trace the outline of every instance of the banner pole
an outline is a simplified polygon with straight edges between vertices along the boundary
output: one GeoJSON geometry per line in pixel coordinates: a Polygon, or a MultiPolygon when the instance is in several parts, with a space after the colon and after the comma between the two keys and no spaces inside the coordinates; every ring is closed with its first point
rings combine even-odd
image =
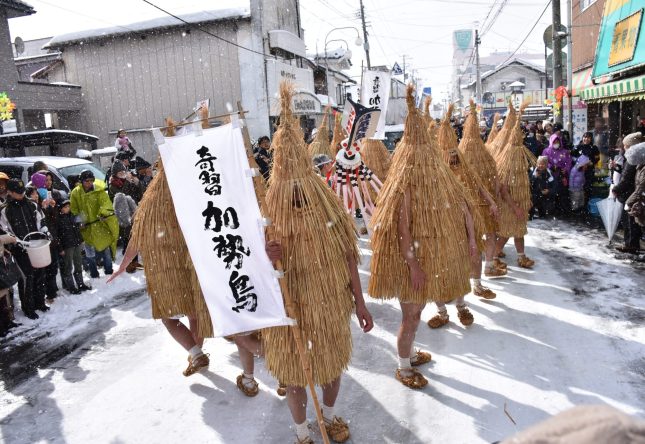
{"type": "MultiPolygon", "coordinates": [[[[304,343],[301,330],[297,323],[289,327],[292,331],[298,352],[312,398],[315,409],[317,420],[324,443],[329,444],[329,440],[326,430],[321,408],[319,402],[315,389],[312,372],[309,361],[306,358],[304,343]]],[[[251,167],[258,168],[253,155],[249,134],[245,120],[245,112],[240,101],[237,104],[239,118],[245,122],[242,128],[242,133],[247,154],[251,167]]],[[[253,178],[255,188],[261,211],[263,215],[267,215],[266,199],[266,189],[263,177],[259,175],[253,178]]],[[[281,278],[279,281],[285,303],[285,307],[288,317],[295,319],[296,307],[288,288],[284,281],[281,278]]],[[[277,261],[276,268],[279,272],[283,272],[281,261],[277,261]]],[[[272,227],[267,227],[267,231],[273,232],[272,227]]],[[[273,237],[269,234],[269,238],[273,237]]]]}

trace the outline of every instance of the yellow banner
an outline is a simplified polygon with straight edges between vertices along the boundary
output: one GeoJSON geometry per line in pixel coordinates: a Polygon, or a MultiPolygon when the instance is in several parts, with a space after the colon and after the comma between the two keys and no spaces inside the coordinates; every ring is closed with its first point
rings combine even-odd
{"type": "Polygon", "coordinates": [[[641,10],[622,20],[616,23],[614,30],[609,58],[608,66],[613,66],[633,59],[639,32],[643,12],[642,8],[641,10]]]}

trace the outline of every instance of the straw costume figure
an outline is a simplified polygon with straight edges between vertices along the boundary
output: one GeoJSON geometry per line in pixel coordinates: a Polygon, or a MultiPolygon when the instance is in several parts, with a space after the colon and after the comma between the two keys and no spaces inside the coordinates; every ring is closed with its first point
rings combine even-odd
{"type": "MultiPolygon", "coordinates": [[[[531,165],[535,163],[534,158],[523,144],[523,133],[519,125],[519,118],[510,130],[509,141],[496,158],[500,189],[500,215],[498,223],[498,237],[496,249],[497,257],[510,237],[513,237],[518,257],[518,265],[523,268],[531,268],[535,262],[527,257],[524,250],[524,237],[527,233],[528,213],[532,206],[531,189],[528,171],[531,165]]],[[[498,137],[502,136],[503,129],[498,137]]],[[[511,103],[511,109],[515,109],[511,103]]],[[[521,113],[526,105],[523,105],[521,113]]]]}
{"type": "Polygon", "coordinates": [[[153,319],[161,319],[164,325],[173,338],[189,352],[188,366],[182,374],[189,376],[209,366],[209,358],[202,350],[204,338],[214,336],[210,317],[188,249],[177,219],[169,186],[164,172],[163,163],[159,160],[159,168],[156,175],[150,183],[135,213],[130,241],[119,269],[108,279],[108,283],[125,271],[127,265],[139,253],[143,256],[148,294],[151,299],[153,319]],[[178,319],[185,315],[189,320],[189,329],[178,319]]]}
{"type": "MultiPolygon", "coordinates": [[[[382,140],[367,138],[363,140],[361,151],[362,160],[369,169],[383,182],[384,182],[389,171],[391,161],[391,157],[389,152],[382,140]]],[[[375,200],[374,195],[372,200],[375,200]]]]}
{"type": "MultiPolygon", "coordinates": [[[[449,116],[453,113],[451,104],[440,128],[439,136],[440,146],[443,158],[446,163],[464,187],[467,195],[468,206],[473,219],[477,249],[470,249],[470,276],[474,294],[478,296],[486,296],[490,300],[496,295],[481,285],[481,253],[485,250],[484,237],[492,225],[492,232],[494,237],[494,228],[493,215],[497,213],[497,207],[493,198],[486,189],[476,173],[470,168],[459,151],[455,140],[452,136],[454,132],[450,125],[449,116]]],[[[436,302],[438,313],[428,321],[428,326],[432,328],[438,328],[447,324],[449,320],[445,302],[436,302]]],[[[457,298],[456,303],[460,322],[464,325],[471,325],[474,319],[467,307],[463,296],[457,298]]]]}
{"type": "Polygon", "coordinates": [[[343,128],[341,123],[342,117],[342,113],[334,112],[334,126],[332,140],[330,144],[330,151],[332,155],[330,156],[333,160],[336,155],[341,148],[341,143],[346,136],[343,128]]]}
{"type": "Polygon", "coordinates": [[[318,128],[315,136],[313,140],[309,145],[308,149],[310,158],[312,158],[317,155],[323,154],[332,159],[335,155],[335,151],[332,151],[329,136],[328,121],[329,107],[327,107],[324,113],[322,123],[318,128]]]}
{"type": "Polygon", "coordinates": [[[486,141],[486,145],[491,144],[495,139],[499,132],[498,121],[499,123],[500,118],[500,114],[496,112],[492,120],[491,130],[488,136],[486,141]]]}
{"type": "MultiPolygon", "coordinates": [[[[349,438],[349,427],[342,419],[334,414],[334,405],[340,385],[340,377],[349,364],[352,350],[350,319],[354,306],[361,328],[366,332],[372,328],[372,319],[364,303],[357,266],[358,255],[357,238],[352,221],[336,196],[311,168],[299,125],[291,110],[293,87],[283,82],[281,86],[281,113],[280,124],[273,140],[274,162],[266,200],[268,216],[273,222],[276,238],[282,246],[285,284],[293,302],[285,307],[289,316],[296,319],[306,347],[305,356],[311,367],[314,383],[322,386],[323,396],[322,411],[329,435],[335,442],[343,442],[349,438]]],[[[278,380],[287,385],[287,400],[294,421],[298,443],[311,443],[306,420],[306,376],[303,370],[291,327],[276,327],[264,330],[262,335],[267,368],[278,380]]]]}
{"type": "MultiPolygon", "coordinates": [[[[470,113],[466,121],[464,135],[458,146],[463,158],[471,169],[479,178],[487,193],[496,203],[499,188],[496,163],[483,142],[477,127],[477,117],[475,105],[471,100],[470,113]]],[[[496,239],[498,211],[483,211],[485,231],[485,266],[484,270],[485,276],[494,278],[504,276],[507,268],[497,266],[494,262],[496,239]]],[[[476,296],[492,299],[496,296],[491,290],[481,285],[481,266],[474,279],[473,292],[476,296]]],[[[493,210],[493,204],[489,208],[493,210]]]]}
{"type": "Polygon", "coordinates": [[[492,142],[487,145],[488,149],[496,163],[498,162],[497,156],[502,152],[509,141],[510,137],[518,119],[516,109],[509,98],[507,116],[502,127],[492,142]]]}
{"type": "Polygon", "coordinates": [[[467,200],[464,188],[442,159],[435,142],[429,135],[413,96],[413,86],[409,84],[406,98],[408,109],[403,138],[394,154],[390,175],[381,192],[372,222],[374,233],[372,238],[373,252],[369,293],[373,297],[381,299],[398,299],[401,305],[402,319],[397,342],[399,363],[395,378],[410,388],[421,388],[427,385],[427,379],[413,367],[430,361],[431,357],[428,352],[414,351],[414,341],[422,310],[429,301],[448,302],[469,293],[469,248],[476,249],[473,221],[467,206],[467,200]]]}

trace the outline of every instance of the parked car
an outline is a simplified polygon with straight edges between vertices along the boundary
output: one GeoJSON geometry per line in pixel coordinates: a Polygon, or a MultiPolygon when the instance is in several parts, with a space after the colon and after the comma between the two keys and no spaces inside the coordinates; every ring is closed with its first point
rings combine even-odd
{"type": "Polygon", "coordinates": [[[22,180],[25,184],[29,182],[32,173],[31,168],[36,161],[41,161],[45,163],[54,176],[54,188],[69,194],[70,190],[68,177],[73,176],[78,176],[82,170],[87,169],[91,170],[94,174],[96,179],[105,180],[105,173],[98,168],[91,162],[87,160],[69,157],[43,156],[30,156],[24,157],[0,158],[0,171],[6,173],[9,177],[22,180]]]}
{"type": "Polygon", "coordinates": [[[394,152],[396,141],[402,138],[404,129],[404,124],[400,124],[396,125],[385,125],[385,138],[383,141],[386,146],[390,152],[394,152]]]}

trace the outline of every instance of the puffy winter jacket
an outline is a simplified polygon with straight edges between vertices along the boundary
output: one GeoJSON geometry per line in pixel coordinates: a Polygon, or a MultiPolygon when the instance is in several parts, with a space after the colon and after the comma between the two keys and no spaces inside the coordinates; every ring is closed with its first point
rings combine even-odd
{"type": "Polygon", "coordinates": [[[71,209],[71,213],[78,218],[83,225],[81,232],[84,241],[98,251],[102,251],[109,246],[112,250],[113,257],[116,253],[116,245],[119,234],[119,226],[117,217],[114,214],[114,209],[105,188],[104,182],[96,179],[93,189],[86,193],[81,184],[77,185],[71,193],[70,197],[71,209]]]}
{"type": "MultiPolygon", "coordinates": [[[[577,160],[575,165],[571,170],[569,177],[569,189],[573,191],[579,191],[583,189],[586,181],[586,172],[582,168],[584,165],[589,164],[590,160],[586,155],[580,155],[577,160]]],[[[589,165],[588,168],[593,168],[593,166],[589,165]]]]}
{"type": "Polygon", "coordinates": [[[59,214],[57,221],[57,231],[59,246],[63,250],[81,245],[83,241],[81,236],[79,224],[74,221],[75,217],[70,213],[66,214],[59,214]]]}

